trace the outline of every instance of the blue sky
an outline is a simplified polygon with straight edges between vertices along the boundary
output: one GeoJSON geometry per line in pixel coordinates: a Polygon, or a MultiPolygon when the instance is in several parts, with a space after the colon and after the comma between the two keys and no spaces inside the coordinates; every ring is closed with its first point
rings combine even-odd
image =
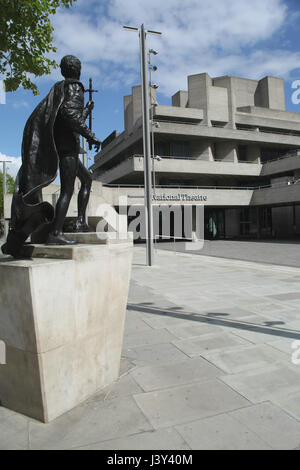
{"type": "MultiPolygon", "coordinates": [[[[154,60],[158,68],[154,78],[159,87],[157,96],[159,104],[170,104],[172,95],[180,89],[187,89],[187,75],[206,72],[214,77],[229,74],[256,79],[271,75],[285,78],[287,110],[300,112],[300,104],[294,105],[291,100],[293,91],[291,85],[296,80],[300,80],[300,36],[299,32],[300,0],[163,0],[78,0],[70,10],[60,9],[52,20],[55,46],[59,47],[55,56],[57,62],[65,54],[76,54],[83,62],[82,82],[87,86],[89,75],[94,78],[94,87],[100,91],[95,96],[94,127],[97,137],[102,140],[115,129],[119,132],[123,130],[123,96],[131,93],[131,87],[139,83],[139,55],[138,34],[123,30],[122,25],[138,26],[143,22],[147,28],[163,32],[161,37],[148,36],[148,46],[160,51],[154,60]]],[[[20,161],[22,134],[26,120],[39,101],[46,95],[53,84],[61,78],[58,68],[51,75],[35,79],[41,94],[35,98],[30,91],[19,90],[6,95],[6,105],[0,105],[0,155],[17,158],[10,166],[10,173],[15,174],[20,161]]]]}

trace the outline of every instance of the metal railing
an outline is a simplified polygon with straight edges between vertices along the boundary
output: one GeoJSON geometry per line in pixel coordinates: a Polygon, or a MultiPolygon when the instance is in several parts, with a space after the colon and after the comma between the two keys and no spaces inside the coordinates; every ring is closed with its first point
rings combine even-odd
{"type": "Polygon", "coordinates": [[[264,162],[261,162],[265,165],[271,162],[277,161],[292,157],[300,157],[300,150],[298,155],[297,151],[293,151],[295,152],[289,152],[279,157],[273,158],[275,159],[270,159],[264,162]]]}
{"type": "MultiPolygon", "coordinates": [[[[229,160],[219,159],[214,158],[213,160],[202,160],[201,158],[192,156],[171,156],[162,155],[158,156],[163,160],[164,159],[185,160],[189,160],[207,162],[212,162],[239,163],[243,163],[258,164],[258,162],[256,161],[236,160],[238,161],[229,160]]],[[[130,158],[135,158],[133,157],[143,158],[143,154],[135,154],[131,157],[127,157],[130,158]]]]}
{"type": "MultiPolygon", "coordinates": [[[[287,182],[271,184],[254,186],[223,186],[217,185],[211,186],[189,185],[175,184],[155,185],[155,189],[173,189],[184,190],[188,189],[193,190],[204,190],[202,189],[212,190],[258,190],[270,188],[279,187],[289,186],[295,184],[299,184],[300,180],[293,181],[292,179],[287,182]]],[[[130,184],[103,184],[103,187],[121,188],[129,188],[144,189],[144,185],[130,184]]],[[[129,197],[135,197],[137,196],[129,195],[129,197]]]]}

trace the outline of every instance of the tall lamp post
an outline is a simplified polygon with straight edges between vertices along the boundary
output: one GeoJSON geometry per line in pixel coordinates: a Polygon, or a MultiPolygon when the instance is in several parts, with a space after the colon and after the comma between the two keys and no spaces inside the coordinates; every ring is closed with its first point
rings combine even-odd
{"type": "Polygon", "coordinates": [[[14,160],[10,159],[6,159],[8,158],[6,156],[5,159],[1,159],[1,156],[0,158],[0,162],[2,162],[3,166],[3,212],[4,224],[4,228],[5,232],[4,233],[5,237],[7,237],[8,231],[8,223],[6,219],[5,218],[5,203],[7,191],[7,184],[6,180],[7,178],[6,165],[7,163],[11,163],[14,160]]]}
{"type": "Polygon", "coordinates": [[[146,30],[143,23],[140,28],[124,26],[126,30],[139,32],[140,44],[141,75],[142,91],[142,105],[143,127],[143,139],[144,161],[144,174],[145,196],[146,235],[147,266],[153,266],[153,221],[152,198],[152,186],[151,149],[150,124],[149,88],[146,40],[147,34],[161,35],[163,33],[150,30],[146,30]]]}

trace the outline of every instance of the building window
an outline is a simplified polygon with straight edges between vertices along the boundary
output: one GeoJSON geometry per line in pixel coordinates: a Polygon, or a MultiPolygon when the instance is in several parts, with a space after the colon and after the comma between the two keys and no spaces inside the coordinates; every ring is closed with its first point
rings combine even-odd
{"type": "Polygon", "coordinates": [[[170,142],[156,142],[155,145],[155,153],[156,155],[165,156],[170,156],[175,158],[186,157],[190,156],[190,151],[188,142],[184,141],[172,141],[170,142]]]}
{"type": "Polygon", "coordinates": [[[241,161],[247,161],[247,146],[245,145],[239,145],[238,148],[238,160],[241,161]]]}

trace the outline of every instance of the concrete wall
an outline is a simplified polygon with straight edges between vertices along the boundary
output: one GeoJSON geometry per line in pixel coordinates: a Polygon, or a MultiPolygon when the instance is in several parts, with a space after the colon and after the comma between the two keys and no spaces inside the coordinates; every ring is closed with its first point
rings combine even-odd
{"type": "Polygon", "coordinates": [[[172,97],[172,106],[185,107],[189,106],[188,105],[188,93],[189,92],[180,90],[175,94],[172,97]]]}
{"type": "Polygon", "coordinates": [[[212,79],[207,73],[203,73],[199,74],[188,76],[188,107],[194,108],[203,109],[204,114],[203,125],[211,125],[210,118],[208,114],[209,110],[209,89],[212,85],[212,79]]]}
{"type": "Polygon", "coordinates": [[[126,95],[128,96],[124,96],[123,103],[124,101],[124,128],[127,130],[131,130],[133,127],[133,110],[132,95],[126,95]]]}
{"type": "MultiPolygon", "coordinates": [[[[138,125],[141,119],[142,115],[142,90],[140,85],[132,87],[132,94],[124,97],[124,126],[126,131],[131,131],[134,127],[138,125]]],[[[156,101],[156,90],[151,87],[151,101],[153,105],[156,101]]]]}
{"type": "Polygon", "coordinates": [[[209,87],[209,117],[211,121],[216,121],[225,123],[229,121],[228,102],[228,90],[225,88],[214,86],[209,87]]]}
{"type": "Polygon", "coordinates": [[[192,140],[189,142],[190,152],[191,156],[200,160],[213,161],[213,157],[211,145],[211,142],[206,140],[192,140]]]}
{"type": "Polygon", "coordinates": [[[261,153],[260,148],[258,145],[254,144],[252,145],[248,145],[247,148],[247,161],[255,162],[260,163],[260,159],[261,153]]]}
{"type": "Polygon", "coordinates": [[[220,160],[227,161],[236,162],[237,160],[237,145],[233,142],[217,142],[215,145],[216,152],[215,157],[216,160],[220,160]]]}
{"type": "Polygon", "coordinates": [[[260,80],[258,84],[257,89],[255,93],[255,105],[267,108],[282,110],[285,111],[285,100],[284,83],[283,79],[268,76],[260,80]]]}
{"type": "Polygon", "coordinates": [[[228,103],[227,101],[228,117],[228,122],[226,126],[230,128],[235,129],[235,115],[236,105],[235,94],[233,91],[234,86],[233,85],[233,77],[228,76],[224,76],[222,77],[218,77],[213,79],[213,82],[214,86],[221,87],[227,89],[227,97],[228,103]]]}
{"type": "Polygon", "coordinates": [[[233,90],[235,97],[236,107],[245,106],[254,106],[255,102],[254,97],[258,83],[256,80],[253,80],[236,77],[232,77],[233,85],[233,90]]]}

